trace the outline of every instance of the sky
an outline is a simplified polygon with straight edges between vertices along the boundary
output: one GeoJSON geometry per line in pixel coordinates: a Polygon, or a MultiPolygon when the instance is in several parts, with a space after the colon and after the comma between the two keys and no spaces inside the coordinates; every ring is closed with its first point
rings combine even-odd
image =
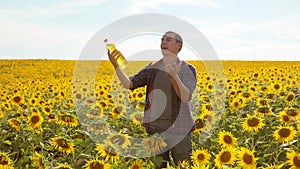
{"type": "MultiPolygon", "coordinates": [[[[101,30],[108,25],[126,17],[139,14],[152,13],[173,16],[189,23],[198,29],[207,39],[212,46],[220,60],[283,60],[300,61],[300,0],[254,0],[250,1],[246,0],[121,0],[21,0],[0,0],[0,59],[48,59],[77,60],[80,56],[84,48],[90,40],[101,30]]],[[[142,36],[130,38],[116,46],[126,55],[129,56],[151,49],[159,48],[160,37],[156,35],[140,35],[142,36]]],[[[184,59],[198,59],[190,49],[185,46],[180,54],[184,59]]]]}

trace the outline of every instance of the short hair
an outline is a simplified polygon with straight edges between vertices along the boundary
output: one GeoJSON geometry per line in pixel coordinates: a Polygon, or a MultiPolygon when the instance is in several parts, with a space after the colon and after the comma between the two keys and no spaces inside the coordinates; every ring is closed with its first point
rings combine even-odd
{"type": "Polygon", "coordinates": [[[182,47],[183,41],[181,35],[175,32],[171,31],[168,31],[164,34],[170,33],[174,33],[175,35],[175,39],[177,43],[181,43],[181,47],[179,48],[178,52],[180,52],[182,47]]]}

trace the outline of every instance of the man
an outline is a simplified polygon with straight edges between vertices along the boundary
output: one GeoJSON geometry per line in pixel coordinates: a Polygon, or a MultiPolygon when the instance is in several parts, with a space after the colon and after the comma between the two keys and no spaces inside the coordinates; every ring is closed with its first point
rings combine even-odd
{"type": "Polygon", "coordinates": [[[185,160],[190,161],[190,157],[192,149],[192,141],[191,132],[195,127],[194,121],[191,113],[190,102],[191,98],[196,86],[196,71],[194,67],[179,59],[177,55],[181,50],[183,43],[181,36],[174,32],[168,30],[162,37],[160,46],[163,58],[156,62],[145,67],[132,77],[128,78],[126,74],[120,69],[115,57],[121,52],[117,51],[108,54],[109,58],[116,71],[116,73],[123,86],[128,89],[133,90],[139,87],[147,86],[146,91],[146,95],[144,115],[144,121],[143,123],[147,132],[151,135],[157,133],[162,135],[167,143],[167,147],[158,155],[162,157],[164,161],[158,168],[163,168],[167,166],[167,161],[170,161],[170,153],[176,165],[181,161],[185,160]]]}

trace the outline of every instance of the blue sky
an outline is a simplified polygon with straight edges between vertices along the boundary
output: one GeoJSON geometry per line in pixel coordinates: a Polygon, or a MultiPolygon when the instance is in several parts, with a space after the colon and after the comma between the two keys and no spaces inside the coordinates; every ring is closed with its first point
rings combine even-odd
{"type": "MultiPolygon", "coordinates": [[[[120,1],[112,0],[21,0],[11,0],[10,1],[0,0],[0,59],[21,59],[25,58],[34,59],[40,58],[55,59],[77,59],[86,44],[99,30],[113,22],[122,18],[136,14],[151,13],[167,14],[184,20],[195,26],[206,37],[213,47],[221,60],[289,60],[300,61],[300,0],[254,0],[250,1],[242,0],[124,0],[120,1]]],[[[150,44],[147,46],[137,46],[141,50],[147,50],[149,46],[155,47],[159,48],[160,37],[155,37],[157,41],[145,38],[143,44],[150,44]]],[[[132,42],[120,47],[124,53],[130,55],[125,48],[136,50],[132,42]]],[[[191,58],[188,48],[181,52],[184,57],[191,58]]],[[[142,36],[138,41],[143,42],[142,36]]]]}

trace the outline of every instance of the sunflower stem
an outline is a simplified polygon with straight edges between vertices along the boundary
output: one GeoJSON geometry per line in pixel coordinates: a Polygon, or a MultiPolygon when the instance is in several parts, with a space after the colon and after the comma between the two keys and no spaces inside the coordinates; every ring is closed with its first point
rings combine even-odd
{"type": "MultiPolygon", "coordinates": [[[[280,151],[275,151],[275,164],[278,164],[278,160],[279,154],[278,152],[280,151]]],[[[276,145],[276,149],[280,148],[279,147],[279,143],[277,141],[276,145]]]]}
{"type": "Polygon", "coordinates": [[[255,132],[253,130],[251,133],[251,149],[254,150],[255,150],[254,140],[255,134],[255,132]]]}

